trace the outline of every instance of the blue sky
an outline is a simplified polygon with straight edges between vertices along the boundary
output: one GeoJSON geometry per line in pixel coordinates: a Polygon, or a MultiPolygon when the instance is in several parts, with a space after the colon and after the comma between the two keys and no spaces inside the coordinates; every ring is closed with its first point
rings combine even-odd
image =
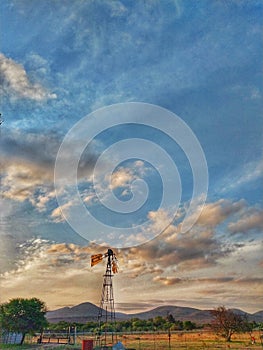
{"type": "MultiPolygon", "coordinates": [[[[1,220],[0,275],[1,301],[17,296],[38,296],[47,302],[49,308],[75,304],[87,300],[98,303],[101,274],[100,266],[93,270],[89,268],[90,253],[106,250],[93,244],[107,241],[95,227],[90,227],[93,242],[89,242],[75,231],[62,216],[54,186],[54,172],[56,156],[65,135],[81,120],[91,120],[90,114],[94,112],[96,127],[104,129],[97,109],[120,103],[141,102],[158,106],[175,114],[183,120],[199,141],[206,159],[209,179],[207,197],[200,217],[187,233],[182,232],[182,225],[193,190],[193,179],[191,165],[180,146],[160,132],[143,125],[123,125],[104,131],[94,139],[81,156],[78,172],[78,185],[84,208],[112,227],[110,233],[114,238],[116,226],[127,227],[147,221],[148,227],[137,231],[134,239],[124,237],[124,249],[118,250],[120,273],[116,278],[116,297],[119,310],[128,310],[139,303],[141,309],[168,303],[206,308],[221,305],[255,311],[261,308],[263,283],[262,276],[262,40],[262,2],[241,0],[211,1],[123,1],[65,1],[3,0],[1,4],[1,54],[0,59],[1,103],[4,122],[1,127],[1,220]],[[96,176],[97,187],[102,193],[99,199],[108,200],[111,189],[123,203],[132,199],[132,190],[144,191],[140,178],[148,184],[149,197],[140,210],[128,215],[120,215],[104,209],[95,194],[92,173],[101,154],[117,142],[135,137],[153,142],[167,152],[177,167],[181,182],[182,196],[175,215],[175,204],[158,211],[162,190],[162,178],[158,172],[164,164],[156,157],[157,170],[147,160],[143,162],[139,156],[117,164],[110,182],[105,172],[106,166],[112,166],[112,156],[108,154],[96,176]],[[169,227],[159,237],[144,243],[160,231],[160,223],[170,222],[169,227]],[[39,275],[48,282],[51,275],[50,285],[43,289],[38,284],[39,275]],[[140,299],[134,299],[134,288],[139,290],[140,299]],[[171,214],[176,216],[174,222],[168,221],[171,214]],[[145,292],[150,289],[151,297],[145,292]]],[[[61,210],[81,221],[74,206],[71,183],[65,191],[61,192],[64,206],[61,210]]],[[[134,146],[128,149],[135,153],[139,150],[134,146]]],[[[175,178],[171,170],[171,180],[175,178]]]]}

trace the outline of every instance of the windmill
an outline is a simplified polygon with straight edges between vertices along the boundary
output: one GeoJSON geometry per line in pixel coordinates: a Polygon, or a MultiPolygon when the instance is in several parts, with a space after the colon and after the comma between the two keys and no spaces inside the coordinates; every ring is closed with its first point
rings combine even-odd
{"type": "Polygon", "coordinates": [[[107,342],[109,341],[113,344],[117,341],[116,337],[116,333],[114,332],[115,324],[115,311],[113,289],[112,280],[113,274],[118,273],[117,259],[115,253],[109,248],[106,254],[96,254],[91,256],[91,267],[101,262],[105,259],[107,259],[106,270],[103,281],[101,296],[100,307],[98,317],[98,330],[95,341],[96,345],[99,349],[107,346],[107,342]],[[104,328],[102,334],[102,323],[104,328]],[[110,335],[110,341],[108,339],[110,335]]]}

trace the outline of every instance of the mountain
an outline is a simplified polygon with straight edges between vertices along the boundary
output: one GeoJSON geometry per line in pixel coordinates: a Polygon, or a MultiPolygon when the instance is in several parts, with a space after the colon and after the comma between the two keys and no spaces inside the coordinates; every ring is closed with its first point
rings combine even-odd
{"type": "MultiPolygon", "coordinates": [[[[172,314],[175,320],[187,321],[188,320],[200,324],[208,323],[212,320],[210,310],[201,310],[193,308],[187,307],[183,307],[167,305],[168,306],[161,306],[145,312],[131,314],[127,314],[118,312],[116,314],[116,320],[125,320],[133,318],[137,318],[145,320],[159,316],[165,317],[169,314],[172,314]]],[[[66,307],[51,311],[47,311],[47,317],[48,321],[52,323],[56,323],[60,321],[75,322],[84,323],[90,321],[96,321],[98,316],[99,311],[99,307],[91,303],[87,302],[71,307],[66,307]]],[[[244,311],[237,309],[231,309],[236,313],[247,315],[250,321],[263,322],[263,310],[257,312],[253,314],[245,313],[244,311]]]]}
{"type": "Polygon", "coordinates": [[[185,321],[189,320],[196,323],[202,324],[211,321],[211,317],[210,310],[201,310],[193,308],[187,307],[183,307],[167,305],[168,306],[161,306],[149,311],[144,312],[135,314],[129,315],[130,318],[134,318],[136,317],[145,320],[159,316],[165,317],[169,314],[172,314],[175,319],[176,320],[185,321]]]}
{"type": "MultiPolygon", "coordinates": [[[[97,321],[98,315],[100,308],[97,306],[89,302],[87,302],[71,307],[66,307],[51,311],[48,311],[46,316],[49,322],[54,323],[56,323],[60,321],[75,322],[84,323],[90,321],[97,321]]],[[[116,313],[116,319],[127,319],[127,315],[125,314],[120,313],[116,313]]]]}
{"type": "Polygon", "coordinates": [[[263,310],[259,311],[249,316],[253,318],[251,319],[254,320],[256,322],[263,322],[263,310]]]}

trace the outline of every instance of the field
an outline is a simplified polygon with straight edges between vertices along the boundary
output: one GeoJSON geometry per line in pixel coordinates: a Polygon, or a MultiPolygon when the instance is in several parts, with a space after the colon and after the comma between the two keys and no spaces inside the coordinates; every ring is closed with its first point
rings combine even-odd
{"type": "Polygon", "coordinates": [[[133,348],[137,350],[159,350],[182,349],[192,350],[211,349],[262,349],[259,336],[254,336],[256,339],[256,343],[252,345],[251,340],[249,334],[244,334],[236,336],[237,337],[233,336],[233,342],[227,343],[221,338],[216,337],[214,334],[207,332],[183,332],[181,333],[175,333],[171,334],[170,345],[169,344],[169,339],[167,334],[161,334],[157,335],[151,334],[144,334],[139,336],[124,336],[119,340],[128,348],[133,348]]]}
{"type": "MultiPolygon", "coordinates": [[[[119,335],[118,340],[122,342],[126,349],[143,350],[167,350],[184,349],[188,350],[219,349],[236,349],[256,350],[263,349],[260,340],[260,336],[259,332],[254,332],[253,335],[255,338],[255,344],[251,344],[251,339],[249,334],[242,334],[234,335],[232,342],[228,343],[210,332],[180,332],[176,333],[172,333],[169,346],[169,338],[167,334],[152,334],[148,333],[142,334],[137,334],[119,335]]],[[[7,350],[54,350],[52,349],[61,350],[81,350],[82,339],[91,339],[91,337],[77,336],[77,345],[67,345],[47,344],[43,345],[30,344],[22,346],[10,346],[2,345],[0,349],[7,350]]]]}

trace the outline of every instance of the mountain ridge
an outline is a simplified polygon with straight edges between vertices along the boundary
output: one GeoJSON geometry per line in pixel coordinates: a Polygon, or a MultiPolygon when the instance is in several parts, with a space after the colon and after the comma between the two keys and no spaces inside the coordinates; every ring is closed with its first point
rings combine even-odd
{"type": "MultiPolygon", "coordinates": [[[[173,305],[163,305],[144,312],[128,314],[120,312],[115,312],[116,320],[127,320],[133,318],[137,318],[145,320],[159,316],[165,317],[171,313],[176,320],[185,321],[191,321],[200,324],[209,323],[212,318],[210,311],[211,309],[200,310],[200,309],[189,307],[184,307],[173,305]]],[[[50,323],[56,323],[60,321],[85,323],[89,321],[97,321],[99,311],[99,307],[89,302],[85,302],[71,307],[65,307],[47,312],[47,318],[50,323]]],[[[232,309],[234,312],[242,314],[246,314],[250,321],[263,322],[263,309],[254,313],[248,313],[238,309],[232,309]]]]}

